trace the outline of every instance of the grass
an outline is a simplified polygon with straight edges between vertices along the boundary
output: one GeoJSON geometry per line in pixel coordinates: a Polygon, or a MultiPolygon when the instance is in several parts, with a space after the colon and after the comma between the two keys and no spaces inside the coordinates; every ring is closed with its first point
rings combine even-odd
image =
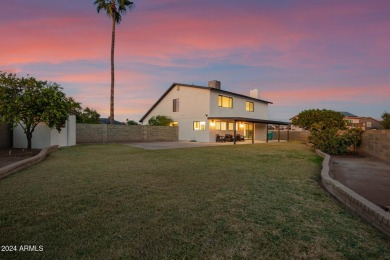
{"type": "Polygon", "coordinates": [[[86,145],[62,149],[52,154],[42,163],[8,177],[0,181],[0,245],[43,245],[43,252],[1,252],[0,258],[67,258],[114,259],[121,258],[164,259],[257,258],[278,259],[282,258],[331,259],[337,258],[356,259],[390,259],[390,241],[380,233],[347,210],[324,191],[320,184],[321,159],[305,146],[297,143],[268,144],[227,146],[168,150],[144,150],[123,145],[86,145]]]}

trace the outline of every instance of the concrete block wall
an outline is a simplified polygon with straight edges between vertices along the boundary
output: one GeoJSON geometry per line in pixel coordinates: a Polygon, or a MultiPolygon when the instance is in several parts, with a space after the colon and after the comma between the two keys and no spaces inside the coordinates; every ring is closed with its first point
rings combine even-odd
{"type": "MultiPolygon", "coordinates": [[[[307,142],[308,138],[308,137],[310,134],[310,132],[308,131],[289,131],[289,140],[292,141],[298,141],[307,142]]],[[[280,140],[287,140],[287,131],[285,130],[281,131],[280,132],[280,140]]],[[[273,132],[273,139],[271,140],[278,140],[278,131],[270,131],[268,132],[273,132]]]]}
{"type": "Polygon", "coordinates": [[[390,159],[390,130],[368,130],[363,132],[362,136],[362,140],[361,144],[359,148],[359,152],[367,155],[375,157],[382,160],[389,161],[390,159]]]}
{"type": "Polygon", "coordinates": [[[9,148],[11,145],[11,131],[8,125],[9,124],[4,123],[0,123],[0,148],[9,148]]]}
{"type": "Polygon", "coordinates": [[[162,126],[134,125],[136,126],[120,125],[94,124],[76,124],[76,143],[94,143],[117,142],[142,142],[165,141],[178,141],[178,127],[162,126]]]}

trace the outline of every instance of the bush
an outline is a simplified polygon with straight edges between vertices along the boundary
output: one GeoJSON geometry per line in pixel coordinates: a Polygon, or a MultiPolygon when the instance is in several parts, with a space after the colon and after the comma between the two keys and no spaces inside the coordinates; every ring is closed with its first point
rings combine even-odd
{"type": "Polygon", "coordinates": [[[356,147],[360,144],[360,137],[362,130],[357,128],[346,130],[348,131],[341,131],[337,128],[328,128],[323,130],[313,130],[311,133],[311,140],[315,148],[332,155],[341,154],[346,154],[352,145],[355,151],[356,147]]]}
{"type": "Polygon", "coordinates": [[[150,124],[148,125],[157,126],[170,126],[170,124],[174,121],[170,117],[162,115],[158,115],[150,118],[148,122],[150,124]]]}

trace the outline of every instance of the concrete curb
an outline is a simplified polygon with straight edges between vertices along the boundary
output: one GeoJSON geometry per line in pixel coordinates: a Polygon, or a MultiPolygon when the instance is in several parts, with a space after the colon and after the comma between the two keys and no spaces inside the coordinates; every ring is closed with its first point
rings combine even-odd
{"type": "Polygon", "coordinates": [[[5,177],[16,172],[38,163],[44,159],[48,154],[57,150],[58,150],[58,145],[54,145],[56,146],[52,146],[42,149],[39,154],[36,155],[32,157],[12,164],[4,167],[0,168],[0,180],[5,177]]]}
{"type": "Polygon", "coordinates": [[[335,197],[346,206],[353,211],[370,223],[385,234],[390,237],[390,212],[387,212],[381,208],[366,199],[353,191],[336,180],[330,177],[329,173],[331,166],[332,161],[330,155],[326,154],[321,151],[316,149],[316,153],[320,156],[324,158],[322,166],[321,176],[322,182],[325,188],[335,197]]]}

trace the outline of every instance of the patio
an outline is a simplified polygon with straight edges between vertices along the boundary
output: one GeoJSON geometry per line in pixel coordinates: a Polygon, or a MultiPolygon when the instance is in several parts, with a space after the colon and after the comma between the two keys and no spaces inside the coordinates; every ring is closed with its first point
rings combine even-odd
{"type": "MultiPolygon", "coordinates": [[[[206,147],[219,146],[234,145],[234,142],[208,142],[210,143],[202,142],[180,141],[177,141],[173,142],[153,142],[131,143],[125,144],[134,147],[142,148],[148,150],[173,149],[184,148],[206,147]]],[[[247,141],[236,142],[236,145],[251,144],[252,144],[252,140],[245,140],[247,141]]],[[[254,140],[254,144],[266,143],[266,141],[260,141],[254,140]]],[[[267,142],[279,142],[276,140],[270,140],[267,142]]],[[[285,140],[281,140],[280,142],[286,142],[285,140]]]]}

